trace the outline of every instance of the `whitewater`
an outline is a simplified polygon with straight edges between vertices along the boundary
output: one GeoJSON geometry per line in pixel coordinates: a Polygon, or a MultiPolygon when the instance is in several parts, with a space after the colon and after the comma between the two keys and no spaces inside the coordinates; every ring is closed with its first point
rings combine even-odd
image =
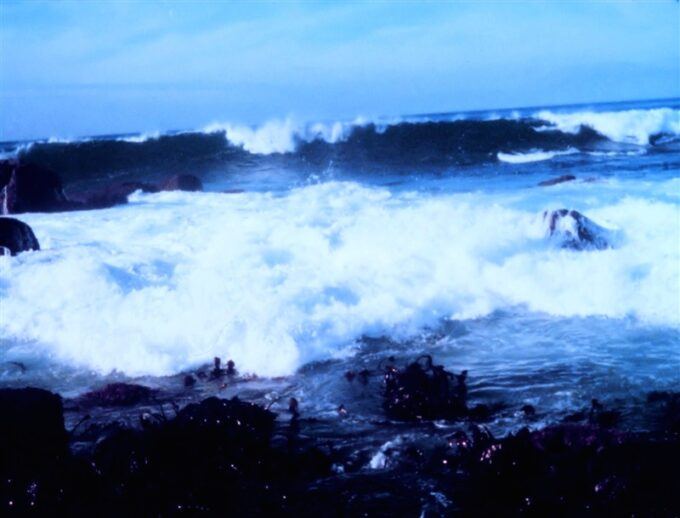
{"type": "MultiPolygon", "coordinates": [[[[325,362],[339,362],[338,371],[359,359],[376,361],[396,351],[405,356],[434,351],[451,369],[469,368],[503,388],[518,371],[534,378],[523,397],[546,398],[559,407],[574,401],[573,380],[554,376],[567,363],[571,372],[582,372],[583,394],[592,393],[607,372],[607,391],[615,396],[651,384],[662,388],[678,382],[680,315],[680,192],[677,105],[614,108],[566,113],[542,110],[503,114],[432,116],[394,120],[381,126],[363,119],[346,123],[297,125],[284,121],[246,129],[233,125],[214,126],[188,137],[196,153],[210,149],[211,159],[188,163],[203,176],[207,192],[133,193],[127,205],[101,210],[18,216],[35,230],[42,251],[0,257],[0,361],[25,364],[38,384],[65,386],[78,392],[72,377],[88,373],[81,385],[90,386],[107,377],[158,377],[187,372],[218,357],[234,359],[241,371],[263,377],[290,377],[325,362]],[[444,142],[441,132],[481,132],[475,124],[514,124],[536,116],[519,129],[539,139],[510,149],[506,140],[495,141],[495,126],[483,126],[486,148],[443,164],[423,142],[444,142]],[[577,210],[608,232],[609,248],[572,250],[550,236],[544,212],[563,208],[577,210]],[[382,162],[374,143],[405,157],[403,163],[382,162]],[[537,183],[563,174],[575,174],[576,180],[545,187],[537,183]],[[417,140],[422,155],[411,154],[404,134],[417,140]],[[555,135],[545,140],[547,126],[555,135]]],[[[157,155],[139,146],[185,145],[187,132],[61,142],[21,144],[15,153],[45,161],[65,153],[107,153],[121,145],[147,161],[144,174],[166,173],[166,154],[157,155]]],[[[93,171],[63,170],[74,186],[93,171]]],[[[117,176],[120,162],[110,162],[108,173],[97,172],[96,181],[117,176]]],[[[16,369],[3,367],[0,374],[7,384],[18,381],[16,369]]],[[[312,393],[329,380],[324,373],[304,389],[312,393]]],[[[139,178],[141,173],[133,168],[122,173],[139,178]]]]}

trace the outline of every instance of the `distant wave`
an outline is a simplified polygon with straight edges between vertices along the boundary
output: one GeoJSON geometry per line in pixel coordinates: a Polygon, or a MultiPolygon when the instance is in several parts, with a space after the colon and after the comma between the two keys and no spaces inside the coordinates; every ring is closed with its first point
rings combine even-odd
{"type": "Polygon", "coordinates": [[[214,123],[199,131],[94,137],[76,140],[51,139],[27,143],[0,143],[0,158],[15,157],[44,165],[60,172],[68,184],[102,178],[120,178],[151,179],[177,172],[189,172],[200,175],[218,171],[223,174],[232,170],[286,168],[297,170],[309,168],[318,172],[330,167],[365,172],[389,169],[393,172],[447,168],[499,161],[517,163],[546,160],[567,152],[603,153],[640,151],[650,147],[663,151],[663,146],[674,146],[680,138],[680,110],[672,107],[615,111],[580,111],[569,113],[552,111],[495,113],[435,115],[373,120],[359,118],[351,121],[304,123],[289,119],[269,121],[257,127],[227,123],[214,123]]]}
{"type": "Polygon", "coordinates": [[[650,143],[655,137],[663,136],[680,137],[680,110],[668,108],[658,108],[646,110],[637,109],[621,111],[595,112],[590,111],[571,113],[555,113],[546,110],[538,112],[535,117],[550,124],[540,129],[550,130],[555,129],[570,133],[577,133],[585,126],[590,128],[614,142],[629,143],[645,146],[650,143]]]}

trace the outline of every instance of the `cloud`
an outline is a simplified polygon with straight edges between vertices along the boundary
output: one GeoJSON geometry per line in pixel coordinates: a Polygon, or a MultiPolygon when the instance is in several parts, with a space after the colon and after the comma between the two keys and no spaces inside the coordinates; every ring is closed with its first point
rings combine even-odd
{"type": "MultiPolygon", "coordinates": [[[[177,2],[147,3],[120,2],[66,3],[3,4],[3,22],[0,29],[0,95],[15,95],[16,109],[30,107],[39,92],[71,91],[73,96],[87,94],[120,106],[134,93],[136,111],[144,104],[138,99],[146,92],[150,113],[172,109],[171,101],[193,104],[196,116],[206,117],[213,102],[215,119],[232,117],[261,119],[293,112],[312,117],[428,111],[598,100],[603,93],[615,96],[654,97],[678,91],[678,3],[590,3],[506,2],[401,4],[211,3],[192,4],[177,2]],[[648,75],[635,74],[636,67],[648,75]]],[[[201,124],[209,121],[182,120],[178,124],[201,124]]]]}

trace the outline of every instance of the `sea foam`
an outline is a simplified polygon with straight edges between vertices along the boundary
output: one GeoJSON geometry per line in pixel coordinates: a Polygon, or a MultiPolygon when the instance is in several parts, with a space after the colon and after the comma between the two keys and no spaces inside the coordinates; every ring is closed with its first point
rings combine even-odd
{"type": "Polygon", "coordinates": [[[220,356],[234,359],[241,370],[270,376],[290,374],[307,361],[331,357],[363,334],[384,334],[400,340],[447,319],[473,319],[508,307],[555,316],[633,318],[643,325],[678,326],[679,292],[678,206],[664,195],[678,188],[676,180],[657,185],[657,197],[645,183],[625,190],[637,194],[621,196],[618,184],[586,184],[561,190],[560,198],[548,198],[543,189],[529,189],[515,194],[452,194],[398,193],[348,182],[335,182],[301,187],[281,195],[262,193],[221,194],[168,192],[150,195],[134,194],[129,205],[106,210],[57,214],[27,214],[22,217],[33,227],[44,250],[0,259],[0,333],[14,344],[59,361],[105,373],[115,369],[131,375],[174,373],[220,356]],[[622,237],[613,250],[579,252],[561,249],[548,240],[541,210],[564,206],[579,210],[599,224],[618,231],[622,237]]]}
{"type": "MultiPolygon", "coordinates": [[[[591,128],[615,142],[630,143],[641,145],[649,145],[650,137],[661,134],[669,134],[675,136],[680,136],[680,110],[669,108],[658,108],[654,109],[640,109],[596,112],[592,111],[582,111],[570,113],[557,113],[546,110],[538,112],[534,117],[548,122],[564,132],[577,133],[582,125],[591,128]]],[[[543,129],[552,129],[550,126],[543,129]]]]}

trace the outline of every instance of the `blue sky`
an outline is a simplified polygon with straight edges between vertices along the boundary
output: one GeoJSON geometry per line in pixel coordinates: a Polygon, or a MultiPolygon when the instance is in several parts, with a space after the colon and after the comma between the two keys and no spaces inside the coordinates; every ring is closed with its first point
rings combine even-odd
{"type": "Polygon", "coordinates": [[[255,123],[274,118],[317,120],[538,105],[671,97],[680,95],[680,6],[674,0],[590,2],[571,1],[377,2],[133,2],[129,1],[49,2],[0,0],[0,140],[194,128],[225,121],[255,123]]]}

